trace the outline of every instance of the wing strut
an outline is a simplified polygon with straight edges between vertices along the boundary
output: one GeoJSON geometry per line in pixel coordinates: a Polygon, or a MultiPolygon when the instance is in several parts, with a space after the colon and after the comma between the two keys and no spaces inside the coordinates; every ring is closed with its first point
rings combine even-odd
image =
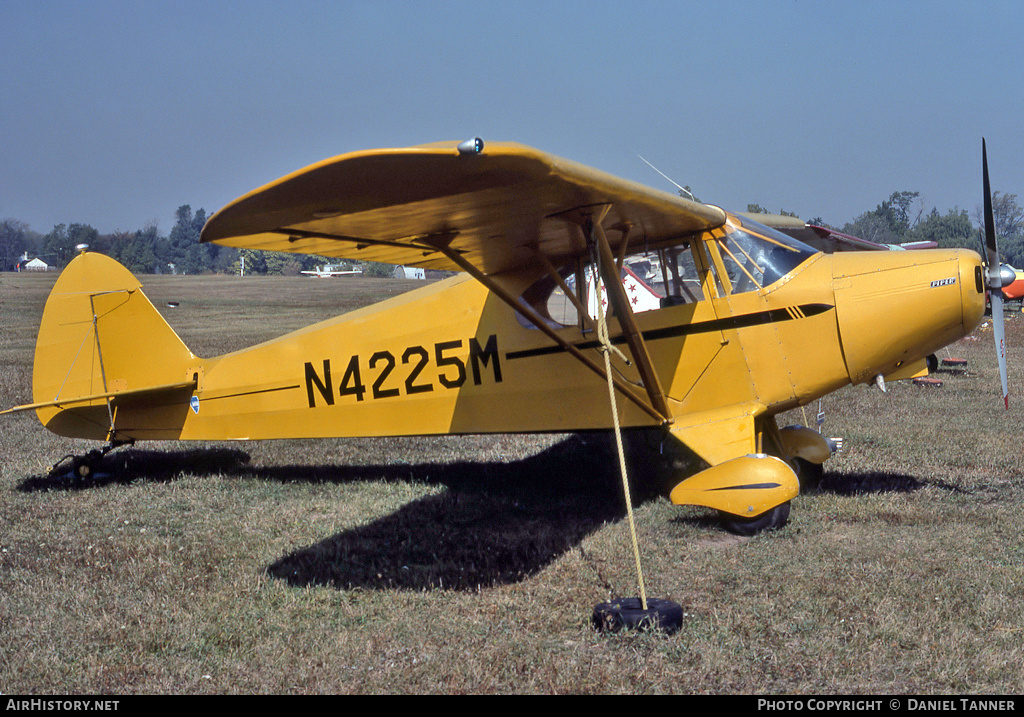
{"type": "Polygon", "coordinates": [[[637,326],[626,292],[621,279],[620,267],[612,253],[603,228],[599,222],[591,221],[590,226],[590,234],[597,246],[600,271],[614,314],[618,318],[620,326],[652,405],[666,423],[672,423],[672,416],[660,381],[640,331],[637,326]]]}
{"type": "MultiPolygon", "coordinates": [[[[603,379],[608,380],[605,370],[576,347],[562,338],[530,307],[520,301],[503,286],[460,255],[457,251],[451,248],[442,234],[431,238],[438,250],[511,307],[525,316],[540,330],[596,374],[603,379]]],[[[632,387],[614,374],[612,378],[616,387],[622,394],[650,416],[663,424],[670,420],[668,411],[662,412],[655,408],[634,391],[632,387]]]]}

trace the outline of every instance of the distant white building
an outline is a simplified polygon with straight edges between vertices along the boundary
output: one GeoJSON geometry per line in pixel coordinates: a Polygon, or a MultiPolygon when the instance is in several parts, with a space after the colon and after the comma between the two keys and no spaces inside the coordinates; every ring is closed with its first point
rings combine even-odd
{"type": "Polygon", "coordinates": [[[44,272],[49,271],[50,267],[43,261],[37,257],[23,264],[21,271],[44,272]]]}
{"type": "Polygon", "coordinates": [[[423,268],[400,266],[397,265],[393,273],[393,278],[400,279],[417,279],[421,280],[425,279],[425,271],[423,268]]]}

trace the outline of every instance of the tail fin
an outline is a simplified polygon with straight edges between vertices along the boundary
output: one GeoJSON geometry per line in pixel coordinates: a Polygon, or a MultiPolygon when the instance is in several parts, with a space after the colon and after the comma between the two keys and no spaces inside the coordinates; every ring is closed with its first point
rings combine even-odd
{"type": "Polygon", "coordinates": [[[194,381],[192,372],[197,360],[141,290],[141,284],[123,265],[99,253],[82,253],[67,266],[57,280],[46,303],[37,339],[33,376],[34,402],[33,407],[45,427],[59,435],[102,440],[133,440],[139,438],[176,438],[185,419],[194,381]]]}

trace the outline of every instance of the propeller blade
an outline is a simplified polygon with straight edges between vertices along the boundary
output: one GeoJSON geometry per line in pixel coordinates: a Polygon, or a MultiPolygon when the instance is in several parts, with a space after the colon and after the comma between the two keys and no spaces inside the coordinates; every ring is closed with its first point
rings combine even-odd
{"type": "Polygon", "coordinates": [[[983,137],[983,182],[984,200],[985,246],[987,256],[986,275],[992,313],[993,329],[1000,374],[1001,384],[1005,407],[1008,409],[1008,381],[1005,354],[1005,334],[1002,292],[1003,282],[1000,275],[1001,268],[994,222],[994,217],[988,170],[986,145],[983,137]]]}
{"type": "Polygon", "coordinates": [[[985,232],[985,241],[987,256],[987,262],[990,283],[998,276],[999,256],[994,224],[994,217],[989,178],[986,144],[983,137],[983,189],[985,232]]]}
{"type": "Polygon", "coordinates": [[[994,291],[990,294],[993,322],[993,329],[1000,375],[1004,406],[1008,410],[1008,382],[1005,352],[1005,333],[1003,317],[1003,301],[1001,293],[994,291]]]}

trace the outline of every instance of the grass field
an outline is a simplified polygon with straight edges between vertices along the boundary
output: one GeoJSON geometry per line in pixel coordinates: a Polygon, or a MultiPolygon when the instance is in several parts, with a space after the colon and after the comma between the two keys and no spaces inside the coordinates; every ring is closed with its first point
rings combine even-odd
{"type": "MultiPolygon", "coordinates": [[[[145,443],[109,456],[117,472],[82,488],[45,477],[61,456],[95,447],[46,433],[31,413],[0,418],[0,694],[153,693],[1020,693],[1024,687],[1024,567],[1021,427],[1024,317],[1008,314],[1011,411],[1002,409],[990,330],[984,326],[949,351],[970,361],[966,373],[941,372],[942,388],[890,384],[888,394],[861,385],[825,397],[825,432],[845,438],[846,451],[831,461],[821,491],[797,497],[786,529],[744,540],[722,532],[708,511],[673,507],[663,498],[645,497],[635,509],[648,594],[681,603],[685,622],[676,635],[595,632],[588,624],[594,604],[638,591],[617,472],[607,436],[504,436],[206,444],[145,443]]],[[[264,277],[146,277],[146,291],[189,346],[200,356],[235,350],[417,285],[389,280],[264,277]]],[[[0,278],[0,407],[29,402],[35,330],[52,277],[2,274],[0,278]]],[[[782,423],[803,422],[800,410],[782,423]]]]}

